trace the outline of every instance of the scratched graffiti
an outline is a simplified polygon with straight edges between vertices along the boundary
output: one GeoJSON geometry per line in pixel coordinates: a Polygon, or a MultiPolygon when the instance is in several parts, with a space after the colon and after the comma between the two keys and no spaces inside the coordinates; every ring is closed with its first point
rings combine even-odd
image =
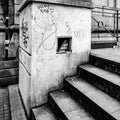
{"type": "Polygon", "coordinates": [[[65,22],[66,30],[67,28],[67,32],[70,36],[72,33],[72,31],[70,26],[68,22],[65,22]]]}
{"type": "Polygon", "coordinates": [[[35,28],[38,28],[36,27],[40,28],[41,36],[42,39],[38,47],[36,52],[38,52],[41,47],[42,47],[46,50],[50,50],[54,48],[55,44],[56,40],[55,42],[55,38],[57,31],[57,27],[56,22],[57,20],[55,19],[58,19],[59,13],[56,13],[54,9],[54,8],[51,7],[47,4],[39,4],[41,5],[37,5],[37,7],[38,11],[35,14],[34,18],[33,18],[35,23],[34,30],[36,32],[39,30],[35,28]]]}
{"type": "Polygon", "coordinates": [[[33,30],[39,37],[41,32],[41,38],[42,38],[41,42],[40,42],[36,52],[38,52],[41,47],[42,47],[46,50],[50,50],[54,48],[56,42],[55,38],[57,33],[57,24],[58,22],[64,25],[66,30],[66,33],[71,36],[72,32],[71,28],[68,21],[65,20],[65,17],[64,12],[59,11],[58,9],[47,4],[40,4],[35,8],[37,8],[37,12],[35,14],[33,18],[35,24],[33,28],[33,30]],[[48,43],[49,40],[51,44],[47,45],[48,43]],[[40,28],[40,32],[38,34],[39,29],[36,28],[40,28]]]}
{"type": "Polygon", "coordinates": [[[74,31],[74,36],[77,38],[84,38],[85,37],[84,34],[84,30],[78,30],[74,31]]]}
{"type": "Polygon", "coordinates": [[[23,43],[25,47],[26,48],[27,48],[28,40],[29,39],[28,32],[28,23],[24,21],[24,17],[22,20],[22,31],[23,43]]]}
{"type": "Polygon", "coordinates": [[[49,5],[47,4],[39,4],[41,5],[37,5],[37,8],[43,13],[49,13],[49,5]]]}
{"type": "MultiPolygon", "coordinates": [[[[72,10],[71,11],[71,15],[68,15],[66,12],[70,13],[69,11],[62,11],[57,7],[48,4],[44,4],[42,3],[38,5],[35,5],[35,9],[36,9],[34,13],[32,18],[34,22],[33,31],[35,32],[35,36],[34,36],[37,43],[38,43],[37,46],[36,52],[43,48],[46,50],[50,50],[54,49],[54,48],[56,44],[56,36],[61,35],[70,36],[74,36],[75,39],[84,38],[85,38],[85,35],[84,30],[80,29],[79,28],[78,26],[74,26],[75,23],[72,22],[70,18],[76,17],[78,17],[79,14],[81,17],[81,12],[74,11],[74,9],[72,10]],[[59,26],[60,28],[60,29],[58,28],[59,26]],[[40,39],[40,41],[37,40],[40,39]],[[61,27],[62,25],[63,27],[61,27]],[[61,29],[63,28],[63,30],[61,29]],[[77,16],[76,15],[77,13],[77,16]]],[[[82,17],[80,20],[81,21],[76,20],[76,24],[80,24],[80,22],[84,24],[83,19],[82,17]]]]}

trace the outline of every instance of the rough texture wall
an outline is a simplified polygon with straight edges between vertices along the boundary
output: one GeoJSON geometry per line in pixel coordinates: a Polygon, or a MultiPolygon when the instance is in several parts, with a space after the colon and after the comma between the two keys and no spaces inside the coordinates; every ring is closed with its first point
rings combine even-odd
{"type": "Polygon", "coordinates": [[[76,73],[76,69],[77,65],[83,63],[87,62],[88,58],[88,56],[87,51],[90,50],[90,44],[91,36],[90,32],[91,26],[91,11],[86,9],[82,9],[73,7],[67,7],[54,5],[44,4],[34,4],[32,7],[33,10],[32,15],[32,59],[31,84],[31,88],[32,106],[37,106],[46,102],[47,100],[47,95],[49,91],[54,90],[61,86],[62,81],[65,76],[72,75],[76,73]],[[72,37],[72,45],[71,43],[72,52],[64,53],[66,54],[61,54],[57,53],[57,38],[59,37],[72,37]]]}
{"type": "Polygon", "coordinates": [[[26,108],[29,115],[29,108],[37,106],[43,104],[47,102],[47,96],[49,91],[55,90],[61,87],[63,79],[67,76],[76,74],[76,69],[78,65],[84,63],[88,61],[88,53],[90,49],[91,39],[91,10],[89,9],[66,6],[40,3],[33,3],[32,6],[30,5],[23,9],[20,14],[20,54],[20,64],[19,81],[20,91],[26,108]],[[71,51],[58,53],[57,50],[58,38],[71,38],[71,51]]]}

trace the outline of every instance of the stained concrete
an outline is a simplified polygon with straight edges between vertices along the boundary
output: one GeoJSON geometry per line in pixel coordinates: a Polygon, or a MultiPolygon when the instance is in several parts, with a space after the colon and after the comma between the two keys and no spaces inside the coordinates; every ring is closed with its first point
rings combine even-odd
{"type": "MultiPolygon", "coordinates": [[[[32,1],[32,4],[28,4],[27,6],[21,6],[20,17],[20,61],[19,84],[22,97],[26,108],[29,115],[30,107],[34,107],[38,106],[47,102],[47,96],[48,92],[55,90],[62,87],[63,78],[69,75],[73,75],[76,73],[76,69],[77,65],[88,62],[88,60],[91,42],[91,9],[86,9],[88,8],[83,5],[81,8],[79,4],[83,3],[91,3],[91,1],[80,1],[77,8],[77,5],[73,5],[79,2],[77,1],[57,1],[51,0],[47,1],[38,1],[36,2],[32,1]],[[66,38],[71,38],[71,50],[66,52],[57,53],[58,43],[58,38],[66,38]],[[71,2],[72,5],[66,3],[71,2]]],[[[23,3],[26,1],[24,0],[23,3]]]]}

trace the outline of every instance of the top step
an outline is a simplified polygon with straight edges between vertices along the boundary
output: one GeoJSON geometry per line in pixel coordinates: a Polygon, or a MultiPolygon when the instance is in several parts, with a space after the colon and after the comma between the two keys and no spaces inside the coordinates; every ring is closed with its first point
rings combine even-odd
{"type": "Polygon", "coordinates": [[[95,65],[93,66],[99,67],[106,70],[119,74],[120,74],[120,49],[114,48],[116,49],[110,48],[108,49],[102,49],[92,50],[90,54],[90,58],[89,62],[90,60],[90,64],[95,65]]]}
{"type": "Polygon", "coordinates": [[[93,50],[91,51],[91,55],[95,55],[94,56],[106,59],[112,61],[119,63],[120,63],[120,49],[118,48],[107,48],[105,49],[101,49],[93,50]]]}
{"type": "Polygon", "coordinates": [[[17,68],[19,66],[18,61],[19,60],[9,60],[7,61],[0,61],[0,69],[4,69],[13,68],[17,68]]]}

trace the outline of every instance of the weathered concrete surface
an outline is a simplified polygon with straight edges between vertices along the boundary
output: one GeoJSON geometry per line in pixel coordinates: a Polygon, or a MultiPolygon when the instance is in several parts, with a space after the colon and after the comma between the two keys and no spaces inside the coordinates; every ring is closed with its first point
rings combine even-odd
{"type": "Polygon", "coordinates": [[[69,94],[64,91],[58,91],[50,93],[50,96],[53,101],[50,102],[52,103],[50,103],[52,107],[52,109],[56,112],[58,117],[62,119],[63,118],[63,119],[65,118],[69,120],[81,120],[79,119],[86,120],[96,120],[85,110],[84,109],[84,108],[73,99],[69,94]],[[64,115],[66,117],[63,117],[64,115]]]}
{"type": "Polygon", "coordinates": [[[91,11],[86,9],[82,9],[71,7],[66,7],[47,4],[33,4],[32,9],[34,10],[32,13],[32,23],[33,27],[32,32],[33,37],[32,35],[34,41],[32,43],[32,68],[31,75],[32,73],[31,79],[32,85],[31,89],[32,96],[36,95],[35,96],[35,102],[32,98],[33,104],[34,102],[33,107],[35,104],[38,105],[43,103],[47,100],[47,96],[48,91],[53,90],[57,88],[61,85],[63,78],[68,75],[72,75],[75,74],[77,65],[83,63],[87,62],[88,58],[88,54],[87,53],[90,49],[91,35],[90,31],[91,25],[91,11]],[[72,42],[71,49],[72,47],[72,52],[67,53],[63,54],[56,54],[57,42],[57,38],[62,36],[65,37],[72,37],[72,42]]]}
{"type": "Polygon", "coordinates": [[[28,116],[29,114],[30,110],[29,112],[31,105],[30,100],[31,86],[30,87],[31,81],[31,77],[27,72],[24,66],[20,63],[19,66],[20,71],[19,74],[19,87],[21,95],[22,98],[26,109],[28,116]]]}
{"type": "Polygon", "coordinates": [[[22,64],[20,62],[20,72],[19,79],[20,89],[26,109],[29,111],[30,106],[34,107],[42,104],[47,102],[47,95],[49,91],[58,89],[62,86],[62,82],[64,77],[75,74],[77,65],[84,63],[88,61],[88,53],[90,49],[91,39],[91,10],[89,9],[75,7],[69,6],[65,6],[53,4],[42,3],[36,3],[30,4],[20,12],[20,41],[21,53],[20,57],[22,64]],[[71,51],[63,53],[62,54],[57,52],[58,38],[60,37],[67,37],[71,38],[71,51]]]}
{"type": "Polygon", "coordinates": [[[92,113],[92,111],[95,117],[95,114],[97,119],[99,117],[101,120],[105,118],[110,119],[117,119],[115,120],[119,119],[119,116],[118,116],[112,113],[115,113],[116,111],[120,111],[120,106],[119,101],[118,101],[115,99],[111,97],[107,94],[95,87],[86,81],[80,78],[76,77],[70,77],[65,81],[67,81],[66,84],[67,90],[70,90],[68,91],[73,93],[72,94],[76,95],[77,93],[76,99],[82,103],[88,108],[87,110],[92,113]],[[79,93],[80,91],[80,95],[79,93]],[[94,103],[91,103],[92,102],[94,103]],[[104,111],[106,112],[103,112],[104,111]]]}
{"type": "Polygon", "coordinates": [[[99,57],[102,58],[115,62],[120,63],[120,48],[109,48],[105,49],[101,49],[93,50],[92,49],[91,54],[99,57]]]}

